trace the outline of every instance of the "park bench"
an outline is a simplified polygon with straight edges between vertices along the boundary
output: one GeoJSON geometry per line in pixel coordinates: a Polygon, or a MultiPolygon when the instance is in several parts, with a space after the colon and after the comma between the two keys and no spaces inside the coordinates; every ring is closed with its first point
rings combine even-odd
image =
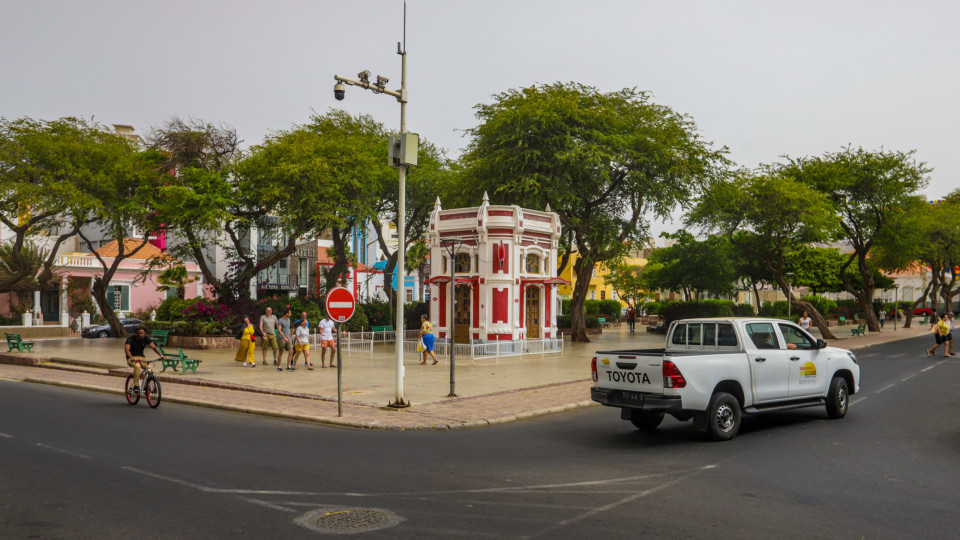
{"type": "Polygon", "coordinates": [[[186,373],[190,369],[195,375],[198,367],[202,360],[191,359],[184,355],[182,348],[178,348],[178,353],[166,353],[160,345],[158,347],[163,356],[161,360],[163,367],[161,372],[165,371],[169,366],[175,373],[177,370],[177,365],[181,367],[182,373],[186,373]]]}
{"type": "Polygon", "coordinates": [[[662,321],[658,321],[656,325],[648,325],[646,329],[647,332],[656,332],[659,330],[663,329],[664,325],[664,321],[660,320],[662,321]]]}
{"type": "Polygon", "coordinates": [[[166,346],[168,339],[170,331],[168,330],[153,330],[151,333],[151,339],[160,347],[166,346]]]}
{"type": "Polygon", "coordinates": [[[597,319],[599,324],[602,329],[610,324],[606,321],[606,319],[601,317],[597,319]]]}
{"type": "Polygon", "coordinates": [[[851,336],[858,336],[856,335],[865,336],[866,324],[860,324],[855,328],[851,328],[851,336]]]}
{"type": "Polygon", "coordinates": [[[28,352],[32,352],[33,342],[27,342],[23,341],[20,334],[5,334],[8,346],[9,347],[8,352],[16,349],[20,352],[24,352],[24,348],[28,352]]]}
{"type": "Polygon", "coordinates": [[[929,317],[928,315],[924,315],[922,319],[923,320],[920,320],[918,324],[921,326],[925,326],[930,324],[929,321],[929,317]]]}
{"type": "Polygon", "coordinates": [[[392,327],[388,326],[372,326],[371,329],[374,332],[383,332],[390,331],[392,327]]]}
{"type": "Polygon", "coordinates": [[[840,316],[838,320],[838,326],[846,326],[849,324],[845,317],[844,316],[840,316]]]}

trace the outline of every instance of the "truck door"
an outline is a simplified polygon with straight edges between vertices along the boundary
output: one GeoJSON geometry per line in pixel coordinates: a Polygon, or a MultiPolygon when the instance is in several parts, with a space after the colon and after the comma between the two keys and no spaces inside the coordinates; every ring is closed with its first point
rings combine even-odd
{"type": "Polygon", "coordinates": [[[789,394],[789,374],[790,362],[788,358],[787,351],[781,348],[778,336],[773,324],[768,322],[758,322],[745,324],[746,334],[755,348],[751,350],[749,344],[745,347],[752,371],[754,391],[758,401],[767,401],[787,398],[789,394]]]}
{"type": "Polygon", "coordinates": [[[826,375],[826,355],[816,348],[816,341],[799,327],[786,323],[780,323],[778,326],[783,339],[783,346],[790,361],[789,372],[789,397],[817,396],[823,393],[826,375]]]}

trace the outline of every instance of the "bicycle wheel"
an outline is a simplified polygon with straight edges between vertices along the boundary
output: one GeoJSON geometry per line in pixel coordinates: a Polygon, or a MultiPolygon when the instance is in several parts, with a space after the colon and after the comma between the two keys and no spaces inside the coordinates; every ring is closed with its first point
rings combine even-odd
{"type": "Polygon", "coordinates": [[[150,375],[145,379],[144,391],[145,397],[150,407],[155,408],[159,406],[161,399],[161,390],[159,381],[155,376],[150,375]]]}
{"type": "Polygon", "coordinates": [[[125,387],[125,396],[129,404],[134,405],[138,403],[140,396],[139,389],[133,376],[134,375],[129,375],[126,380],[125,387]]]}

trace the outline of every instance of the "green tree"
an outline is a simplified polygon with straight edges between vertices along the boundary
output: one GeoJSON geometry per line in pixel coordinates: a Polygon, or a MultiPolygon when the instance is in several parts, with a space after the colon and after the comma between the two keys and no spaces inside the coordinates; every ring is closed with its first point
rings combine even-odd
{"type": "Polygon", "coordinates": [[[5,291],[16,293],[19,303],[25,308],[33,308],[33,293],[42,289],[43,285],[37,278],[40,270],[50,255],[47,251],[36,243],[30,240],[23,243],[15,255],[16,239],[0,243],[0,281],[9,283],[5,291]],[[20,275],[24,277],[15,278],[20,275]]]}
{"type": "Polygon", "coordinates": [[[839,152],[827,153],[820,157],[789,158],[787,163],[777,167],[782,175],[791,177],[810,186],[829,197],[839,224],[835,237],[849,244],[854,249],[843,267],[854,264],[860,279],[859,287],[844,270],[839,273],[844,289],[856,298],[870,330],[879,332],[879,323],[873,309],[873,297],[877,287],[874,278],[877,269],[870,259],[870,254],[888,226],[895,209],[909,204],[927,184],[927,174],[932,170],[915,160],[912,152],[877,151],[873,152],[848,147],[839,152]]]}
{"type": "Polygon", "coordinates": [[[405,263],[408,272],[417,271],[419,291],[423,292],[429,266],[430,247],[428,242],[425,239],[421,238],[414,241],[410,248],[405,255],[405,263]]]}
{"type": "Polygon", "coordinates": [[[700,138],[692,119],[653,102],[648,94],[630,88],[608,93],[576,83],[558,83],[511,90],[495,95],[493,103],[476,106],[480,125],[468,131],[471,139],[462,160],[467,176],[461,188],[465,199],[477,201],[486,190],[492,202],[553,209],[572,238],[571,248],[580,254],[573,268],[577,275],[570,308],[572,338],[577,341],[587,341],[584,307],[591,275],[596,264],[612,260],[640,244],[646,232],[645,216],[665,216],[679,204],[688,203],[701,186],[720,174],[719,168],[727,163],[722,154],[700,138]]]}
{"type": "Polygon", "coordinates": [[[687,218],[688,224],[695,224],[725,234],[740,251],[761,262],[771,280],[797,308],[808,312],[825,339],[834,338],[823,317],[810,302],[799,300],[794,296],[786,275],[790,270],[787,263],[788,254],[801,246],[828,238],[838,224],[830,203],[825,195],[791,178],[771,173],[760,175],[742,172],[729,182],[717,183],[710,187],[687,218]]]}
{"type": "MultiPolygon", "coordinates": [[[[78,181],[99,177],[108,166],[108,157],[99,145],[104,135],[99,127],[79,118],[62,118],[51,122],[25,118],[14,120],[0,118],[0,220],[13,234],[6,253],[6,270],[0,278],[0,292],[13,292],[35,287],[46,291],[54,280],[53,267],[59,247],[78,232],[69,217],[71,207],[88,204],[76,186],[78,181]],[[27,246],[28,242],[42,236],[54,239],[41,262],[35,256],[39,253],[27,246]]],[[[88,218],[78,225],[90,222],[88,218]]]]}
{"type": "Polygon", "coordinates": [[[615,260],[607,263],[608,273],[604,279],[617,293],[619,297],[635,308],[639,307],[649,295],[644,282],[645,272],[648,266],[633,265],[621,260],[615,260]]]}
{"type": "Polygon", "coordinates": [[[647,288],[653,290],[663,290],[682,291],[686,300],[701,300],[704,293],[720,296],[729,295],[733,290],[737,277],[731,254],[732,248],[729,240],[724,237],[711,236],[704,240],[697,240],[690,232],[681,231],[672,234],[666,233],[661,235],[676,241],[669,247],[653,250],[650,258],[651,270],[645,273],[644,280],[647,288]]]}

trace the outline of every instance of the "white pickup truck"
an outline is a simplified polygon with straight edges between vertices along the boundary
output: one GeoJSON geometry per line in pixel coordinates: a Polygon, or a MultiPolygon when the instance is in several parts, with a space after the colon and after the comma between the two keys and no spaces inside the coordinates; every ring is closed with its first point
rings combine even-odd
{"type": "Polygon", "coordinates": [[[741,415],[793,408],[825,405],[829,418],[842,418],[847,412],[849,396],[859,391],[860,370],[854,354],[847,350],[828,346],[791,322],[777,319],[743,318],[711,318],[674,321],[668,329],[665,349],[598,351],[592,362],[592,399],[604,405],[620,408],[622,419],[631,421],[637,428],[653,431],[667,413],[682,421],[694,419],[694,425],[715,440],[727,440],[737,435],[741,422],[741,415]]]}

